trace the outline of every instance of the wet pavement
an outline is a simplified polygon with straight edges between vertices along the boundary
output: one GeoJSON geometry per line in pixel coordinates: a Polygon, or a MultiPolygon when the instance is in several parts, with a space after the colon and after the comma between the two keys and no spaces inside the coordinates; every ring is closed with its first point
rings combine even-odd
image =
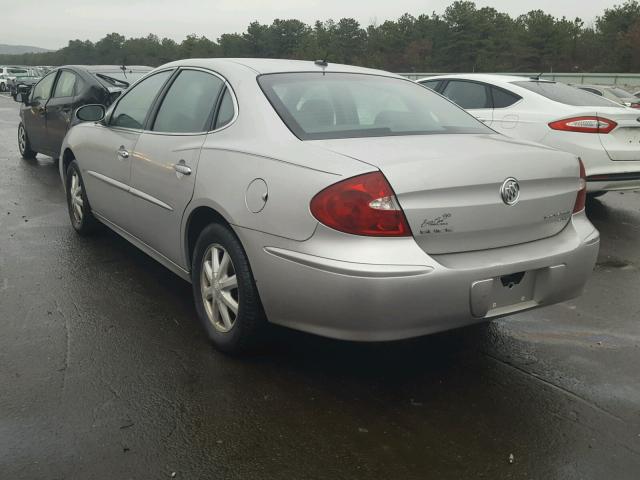
{"type": "Polygon", "coordinates": [[[230,358],[211,349],[197,323],[189,285],[106,229],[93,238],[79,238],[70,227],[57,169],[50,158],[39,156],[37,161],[20,160],[16,146],[17,104],[0,97],[0,479],[160,479],[164,478],[277,479],[640,479],[640,192],[611,193],[588,205],[588,214],[603,234],[599,263],[581,299],[504,319],[494,323],[405,342],[374,344],[337,342],[280,329],[272,347],[250,358],[230,358]]]}

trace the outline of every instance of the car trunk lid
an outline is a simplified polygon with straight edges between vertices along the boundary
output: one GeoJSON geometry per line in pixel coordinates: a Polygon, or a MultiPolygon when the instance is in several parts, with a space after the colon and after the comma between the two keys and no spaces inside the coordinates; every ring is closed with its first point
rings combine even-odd
{"type": "Polygon", "coordinates": [[[569,154],[496,135],[422,135],[313,141],[325,148],[371,165],[381,170],[390,183],[406,216],[415,239],[424,251],[431,254],[460,252],[502,247],[536,240],[554,235],[562,230],[571,216],[578,188],[579,167],[576,158],[569,154]],[[508,178],[516,179],[520,188],[520,197],[515,205],[507,205],[502,199],[501,188],[508,178]]]}
{"type": "Polygon", "coordinates": [[[612,161],[640,161],[640,110],[628,108],[600,108],[596,112],[597,116],[606,118],[617,123],[617,127],[609,133],[603,134],[598,134],[603,146],[612,161]]]}

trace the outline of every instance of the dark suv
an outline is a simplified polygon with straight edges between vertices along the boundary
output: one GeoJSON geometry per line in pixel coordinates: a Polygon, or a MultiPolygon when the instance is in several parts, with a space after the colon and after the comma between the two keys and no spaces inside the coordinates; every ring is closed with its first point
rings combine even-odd
{"type": "Polygon", "coordinates": [[[18,93],[15,100],[24,103],[20,111],[21,121],[18,128],[18,142],[20,153],[23,158],[34,158],[38,152],[54,158],[58,157],[64,136],[71,125],[73,112],[79,107],[86,104],[100,104],[108,106],[125,90],[133,83],[150,71],[153,67],[139,66],[64,66],[50,72],[34,85],[29,93],[18,93]]]}

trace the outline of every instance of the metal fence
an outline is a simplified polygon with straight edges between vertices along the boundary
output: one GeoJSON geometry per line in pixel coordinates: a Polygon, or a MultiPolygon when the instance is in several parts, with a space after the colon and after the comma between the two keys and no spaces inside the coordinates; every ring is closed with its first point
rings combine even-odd
{"type": "MultiPolygon", "coordinates": [[[[544,73],[541,78],[566,83],[592,84],[611,85],[617,85],[625,87],[637,87],[640,91],[640,74],[612,73],[544,73]]],[[[443,75],[446,73],[423,73],[413,72],[411,73],[401,73],[399,74],[414,80],[421,78],[439,75],[443,75]]],[[[535,72],[521,73],[496,73],[501,75],[536,76],[541,72],[535,72]]]]}

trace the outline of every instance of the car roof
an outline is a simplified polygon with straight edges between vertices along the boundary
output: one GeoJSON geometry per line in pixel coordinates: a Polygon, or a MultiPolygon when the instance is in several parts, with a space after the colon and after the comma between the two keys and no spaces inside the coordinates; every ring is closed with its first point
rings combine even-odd
{"type": "Polygon", "coordinates": [[[162,67],[177,66],[187,66],[213,69],[236,66],[243,66],[251,70],[257,74],[300,72],[308,72],[319,71],[349,73],[360,73],[380,75],[401,78],[405,77],[385,71],[328,62],[326,67],[319,66],[314,61],[304,60],[268,59],[260,58],[194,58],[172,62],[162,67]]]}
{"type": "MultiPolygon", "coordinates": [[[[65,65],[56,68],[66,68],[82,70],[92,73],[111,72],[122,71],[122,65],[65,65]]],[[[133,65],[125,65],[127,71],[150,71],[154,68],[149,66],[133,65]]]]}

